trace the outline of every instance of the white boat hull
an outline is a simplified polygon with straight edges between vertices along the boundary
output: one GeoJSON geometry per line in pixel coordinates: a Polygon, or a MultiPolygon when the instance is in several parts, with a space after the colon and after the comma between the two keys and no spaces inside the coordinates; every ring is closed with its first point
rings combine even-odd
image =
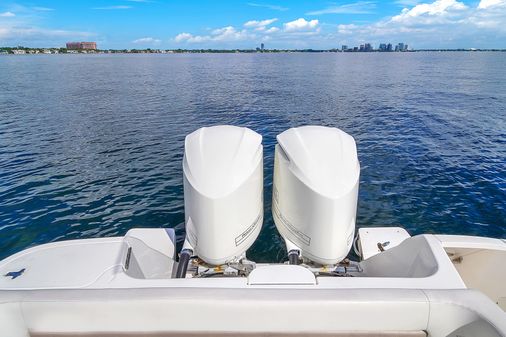
{"type": "MultiPolygon", "coordinates": [[[[18,278],[2,277],[0,284],[0,336],[18,337],[37,336],[197,336],[205,335],[288,336],[324,335],[329,336],[506,336],[506,315],[499,305],[505,296],[504,256],[506,244],[503,240],[455,236],[422,235],[395,242],[361,262],[362,271],[348,277],[316,276],[305,267],[298,265],[258,265],[247,277],[173,278],[174,262],[174,237],[169,229],[134,229],[124,237],[60,242],[34,247],[14,255],[0,262],[1,275],[24,266],[25,270],[18,278]],[[481,265],[496,266],[485,270],[479,268],[474,276],[465,262],[481,257],[481,265]],[[125,268],[126,257],[131,246],[129,266],[125,268]],[[485,288],[469,289],[468,282],[485,288]],[[408,267],[417,263],[422,266],[415,268],[408,267]],[[462,266],[453,266],[459,260],[462,266]]],[[[364,249],[374,243],[374,237],[370,237],[359,244],[364,249]]]]}

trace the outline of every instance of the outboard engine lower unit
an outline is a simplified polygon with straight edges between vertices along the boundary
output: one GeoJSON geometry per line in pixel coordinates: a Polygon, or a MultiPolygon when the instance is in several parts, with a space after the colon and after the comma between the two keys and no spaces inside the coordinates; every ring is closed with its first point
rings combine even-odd
{"type": "Polygon", "coordinates": [[[185,151],[183,163],[186,231],[186,237],[183,249],[188,249],[209,264],[218,265],[234,261],[241,257],[253,243],[259,234],[263,220],[263,156],[262,137],[251,129],[231,126],[216,126],[200,129],[188,135],[185,140],[185,151]]]}
{"type": "Polygon", "coordinates": [[[303,258],[324,265],[336,264],[346,257],[352,245],[354,236],[360,169],[354,138],[342,131],[335,128],[316,126],[306,126],[288,130],[278,135],[275,153],[273,196],[273,215],[276,226],[285,240],[289,251],[299,251],[303,258]]]}

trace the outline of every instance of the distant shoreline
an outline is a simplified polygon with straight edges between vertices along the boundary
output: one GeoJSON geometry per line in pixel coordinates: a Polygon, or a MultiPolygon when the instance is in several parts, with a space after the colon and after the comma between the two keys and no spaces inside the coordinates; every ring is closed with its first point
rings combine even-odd
{"type": "Polygon", "coordinates": [[[360,53],[390,53],[394,54],[401,53],[426,52],[506,52],[506,49],[417,49],[401,51],[382,51],[378,50],[364,51],[343,51],[339,49],[266,49],[262,50],[250,49],[149,49],[133,49],[79,50],[69,50],[65,48],[40,48],[18,47],[0,47],[0,55],[13,54],[21,55],[22,54],[210,54],[214,54],[247,53],[245,54],[258,53],[360,53]]]}

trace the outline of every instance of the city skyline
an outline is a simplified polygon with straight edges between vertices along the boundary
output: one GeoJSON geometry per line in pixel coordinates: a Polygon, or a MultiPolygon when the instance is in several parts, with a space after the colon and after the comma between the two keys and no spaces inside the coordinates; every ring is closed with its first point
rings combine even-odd
{"type": "Polygon", "coordinates": [[[356,46],[368,44],[379,46],[386,41],[402,41],[414,49],[506,48],[506,0],[444,0],[340,1],[330,5],[325,1],[298,2],[278,1],[259,2],[249,1],[204,1],[190,4],[183,1],[141,0],[130,0],[71,2],[48,0],[35,3],[23,1],[0,3],[0,46],[60,47],[71,41],[96,41],[100,49],[254,49],[262,44],[273,49],[328,49],[339,48],[343,45],[356,46]]]}

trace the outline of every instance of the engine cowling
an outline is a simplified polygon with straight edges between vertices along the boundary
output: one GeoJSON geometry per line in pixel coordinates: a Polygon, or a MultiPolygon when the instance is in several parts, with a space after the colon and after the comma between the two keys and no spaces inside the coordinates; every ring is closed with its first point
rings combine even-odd
{"type": "Polygon", "coordinates": [[[242,256],[255,240],[260,231],[263,220],[263,157],[262,136],[247,128],[223,125],[202,128],[188,135],[185,140],[185,152],[183,162],[186,233],[185,247],[190,247],[194,253],[209,264],[218,265],[232,261],[242,256]]]}
{"type": "Polygon", "coordinates": [[[297,247],[305,258],[317,263],[325,265],[338,263],[346,257],[352,245],[355,227],[360,170],[355,141],[351,136],[336,128],[317,126],[306,126],[290,129],[278,135],[275,153],[273,192],[273,215],[276,226],[289,247],[297,247]]]}

